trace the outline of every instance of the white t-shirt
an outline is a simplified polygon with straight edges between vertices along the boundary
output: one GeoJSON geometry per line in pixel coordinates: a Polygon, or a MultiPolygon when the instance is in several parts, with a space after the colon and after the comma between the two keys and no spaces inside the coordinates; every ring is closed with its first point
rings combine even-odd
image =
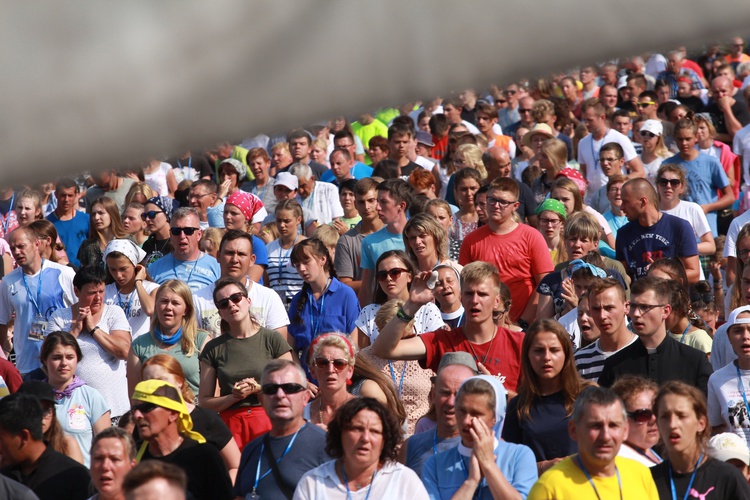
{"type": "Polygon", "coordinates": [[[646,175],[646,179],[653,185],[656,190],[656,177],[659,169],[664,159],[665,158],[660,157],[656,157],[654,160],[648,163],[643,163],[644,169],[646,175]]]}
{"type": "MultiPolygon", "coordinates": [[[[697,203],[681,200],[675,208],[668,210],[662,210],[662,212],[678,217],[689,222],[694,231],[697,243],[700,243],[701,237],[707,233],[711,234],[711,229],[703,209],[697,203]]],[[[701,265],[699,276],[699,280],[705,280],[705,276],[701,265]]]]}
{"type": "MultiPolygon", "coordinates": [[[[429,303],[422,306],[417,312],[414,317],[414,329],[416,334],[420,335],[426,332],[430,332],[435,331],[445,326],[439,308],[433,303],[429,303]]],[[[380,304],[370,304],[362,309],[359,316],[354,324],[366,335],[370,338],[372,344],[379,335],[379,330],[375,323],[375,317],[381,306],[380,304]]]]}
{"type": "Polygon", "coordinates": [[[565,329],[569,335],[574,347],[574,352],[580,348],[581,340],[581,335],[580,328],[577,321],[577,306],[562,316],[558,321],[565,329]]]}
{"type": "MultiPolygon", "coordinates": [[[[368,497],[374,499],[393,499],[428,500],[429,496],[422,482],[415,472],[402,464],[388,460],[377,473],[370,486],[351,493],[351,498],[359,500],[368,497]]],[[[347,490],[338,477],[335,468],[336,460],[332,460],[307,472],[300,480],[293,496],[293,500],[347,499],[347,490]]]]}
{"type": "Polygon", "coordinates": [[[306,209],[312,212],[319,225],[331,223],[335,218],[340,218],[344,216],[344,212],[339,200],[338,191],[337,187],[333,184],[321,181],[316,181],[313,192],[309,195],[307,199],[303,200],[298,196],[297,201],[306,209]]]}
{"type": "MultiPolygon", "coordinates": [[[[750,417],[740,390],[736,365],[730,363],[712,374],[708,381],[708,413],[709,425],[716,426],[724,424],[728,426],[728,432],[733,432],[750,443],[750,417]]],[[[746,398],[750,398],[750,370],[739,370],[746,398]]]]}
{"type": "Polygon", "coordinates": [[[152,173],[144,173],[144,180],[158,195],[165,196],[169,196],[169,191],[166,177],[168,172],[172,169],[171,165],[162,161],[157,169],[157,170],[152,173]]]}
{"type": "MultiPolygon", "coordinates": [[[[127,412],[130,408],[126,374],[126,363],[103,349],[89,332],[81,332],[77,338],[83,357],[78,363],[76,374],[89,385],[101,393],[109,407],[112,417],[120,416],[127,412]]],[[[130,326],[121,307],[104,304],[97,327],[109,333],[114,330],[123,330],[130,333],[130,326]]],[[[71,308],[55,310],[48,323],[48,332],[57,331],[70,331],[73,321],[71,308]]]]}
{"type": "Polygon", "coordinates": [[[723,254],[723,257],[737,257],[736,248],[737,237],[740,231],[746,224],[750,223],[750,209],[733,220],[727,232],[723,254]]]}
{"type": "Polygon", "coordinates": [[[750,184],[750,123],[738,131],[734,136],[732,149],[734,153],[742,157],[742,166],[743,184],[750,184]]]}
{"type": "Polygon", "coordinates": [[[603,145],[613,142],[619,143],[624,152],[624,157],[627,163],[637,157],[637,154],[631,140],[626,136],[613,129],[608,129],[603,138],[599,141],[593,140],[593,135],[589,134],[580,141],[578,148],[578,155],[577,159],[579,164],[586,164],[586,177],[589,183],[586,193],[585,202],[587,203],[596,191],[607,183],[607,178],[604,174],[599,164],[599,153],[603,145]]]}
{"type": "MultiPolygon", "coordinates": [[[[130,326],[131,338],[134,339],[146,333],[150,330],[150,316],[146,315],[143,311],[140,299],[135,289],[129,294],[119,294],[115,283],[106,285],[104,303],[111,306],[115,305],[120,307],[124,312],[130,326]]],[[[156,283],[144,280],[142,283],[147,292],[150,294],[160,286],[156,283]]]]}
{"type": "MultiPolygon", "coordinates": [[[[289,325],[289,319],[285,308],[278,294],[272,290],[248,279],[245,286],[249,286],[248,296],[251,302],[250,312],[254,315],[262,327],[275,330],[289,325]]],[[[213,299],[213,293],[215,289],[215,283],[193,293],[193,299],[198,327],[210,333],[213,338],[220,334],[220,316],[213,299]]]]}

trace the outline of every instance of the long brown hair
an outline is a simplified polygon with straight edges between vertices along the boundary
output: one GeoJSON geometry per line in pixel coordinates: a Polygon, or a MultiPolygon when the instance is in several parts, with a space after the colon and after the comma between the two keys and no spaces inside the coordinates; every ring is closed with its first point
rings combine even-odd
{"type": "Polygon", "coordinates": [[[365,356],[358,352],[355,358],[354,371],[352,381],[355,383],[361,379],[370,380],[376,383],[386,396],[386,406],[398,419],[402,427],[407,417],[405,410],[392,381],[387,377],[365,356]]]}
{"type": "MultiPolygon", "coordinates": [[[[735,278],[732,289],[732,293],[730,299],[730,310],[746,305],[748,305],[741,290],[742,275],[743,275],[745,264],[739,257],[739,253],[737,252],[737,256],[735,259],[736,263],[735,274],[735,278]]],[[[735,249],[738,246],[740,241],[747,238],[750,238],[750,225],[744,225],[736,237],[735,249]]]]}
{"type": "MultiPolygon", "coordinates": [[[[130,235],[125,231],[119,210],[114,200],[108,197],[103,196],[93,201],[89,212],[93,212],[93,208],[97,205],[102,205],[105,211],[110,216],[110,230],[113,234],[113,238],[128,238],[130,235]]],[[[101,245],[106,246],[109,241],[103,234],[98,231],[93,223],[91,223],[89,240],[97,240],[101,245]]],[[[93,214],[89,217],[93,218],[93,214]]]]}
{"type": "Polygon", "coordinates": [[[147,366],[157,365],[163,368],[180,381],[182,387],[181,394],[184,400],[189,403],[195,403],[195,396],[189,385],[186,381],[183,369],[177,359],[170,355],[162,353],[160,353],[149,358],[144,361],[141,368],[141,377],[143,377],[143,373],[147,366]]]}
{"type": "Polygon", "coordinates": [[[572,343],[568,332],[557,322],[551,319],[539,319],[532,324],[526,333],[522,344],[521,365],[521,382],[518,389],[518,416],[520,420],[529,420],[531,408],[541,400],[541,390],[538,376],[532,369],[529,356],[532,343],[538,334],[549,332],[555,334],[562,347],[565,357],[563,368],[558,376],[561,378],[563,398],[567,415],[572,414],[574,401],[583,387],[583,382],[580,378],[575,366],[572,343]]]}

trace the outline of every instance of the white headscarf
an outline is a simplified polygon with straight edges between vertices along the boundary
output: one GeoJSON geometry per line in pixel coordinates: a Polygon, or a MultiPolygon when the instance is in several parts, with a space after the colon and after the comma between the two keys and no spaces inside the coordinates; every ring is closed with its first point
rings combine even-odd
{"type": "Polygon", "coordinates": [[[121,239],[114,239],[109,242],[104,252],[104,259],[112,252],[118,252],[124,255],[136,266],[146,257],[146,252],[139,247],[136,243],[129,239],[125,238],[121,239]]]}

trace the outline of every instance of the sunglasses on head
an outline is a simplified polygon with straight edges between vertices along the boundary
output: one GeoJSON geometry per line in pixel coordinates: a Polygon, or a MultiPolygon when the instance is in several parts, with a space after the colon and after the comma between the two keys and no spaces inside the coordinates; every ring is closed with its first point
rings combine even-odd
{"type": "Polygon", "coordinates": [[[287,395],[292,394],[296,394],[306,390],[306,387],[296,383],[286,383],[282,384],[266,384],[261,387],[261,390],[263,394],[271,396],[277,394],[279,389],[287,395]]]}
{"type": "Polygon", "coordinates": [[[649,422],[654,415],[653,411],[650,409],[639,409],[632,412],[627,412],[627,416],[633,420],[638,423],[645,423],[649,422]]]}
{"type": "Polygon", "coordinates": [[[145,414],[149,413],[159,407],[160,406],[153,403],[144,402],[136,405],[132,406],[132,410],[134,411],[138,411],[143,414],[145,415],[145,414]]]}
{"type": "Polygon", "coordinates": [[[200,228],[190,227],[173,227],[171,228],[170,229],[170,233],[175,236],[179,236],[180,234],[184,232],[186,236],[192,236],[196,231],[200,230],[200,228]]]}
{"type": "Polygon", "coordinates": [[[380,281],[385,281],[389,276],[393,280],[397,280],[403,272],[408,272],[408,270],[403,268],[393,268],[389,270],[381,270],[377,272],[377,279],[380,281]]]}
{"type": "Polygon", "coordinates": [[[226,309],[228,306],[230,301],[235,304],[240,303],[245,296],[242,292],[238,292],[233,294],[228,297],[221,299],[215,302],[216,307],[220,310],[226,309]]]}
{"type": "Polygon", "coordinates": [[[155,219],[155,217],[159,214],[165,212],[161,211],[151,210],[152,211],[145,212],[141,214],[141,218],[144,222],[148,219],[155,219]]]}
{"type": "Polygon", "coordinates": [[[681,180],[679,179],[673,179],[659,178],[657,182],[659,185],[665,187],[669,185],[673,188],[677,187],[681,184],[681,180]]]}
{"type": "Polygon", "coordinates": [[[710,294],[704,294],[693,292],[690,296],[691,303],[700,302],[707,304],[714,302],[714,296],[710,294]]]}
{"type": "Polygon", "coordinates": [[[347,360],[339,358],[339,359],[330,360],[327,358],[319,357],[314,359],[314,363],[316,367],[322,369],[327,370],[330,364],[334,364],[333,365],[336,371],[341,371],[346,368],[350,364],[347,360]]]}

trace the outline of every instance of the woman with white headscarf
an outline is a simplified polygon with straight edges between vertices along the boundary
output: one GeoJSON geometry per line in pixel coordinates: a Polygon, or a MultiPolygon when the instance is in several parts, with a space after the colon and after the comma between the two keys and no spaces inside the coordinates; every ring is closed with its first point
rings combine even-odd
{"type": "Polygon", "coordinates": [[[106,285],[104,303],[111,306],[116,305],[122,309],[131,328],[132,339],[148,332],[150,327],[150,318],[154,311],[154,303],[158,284],[150,280],[144,265],[139,264],[146,256],[146,252],[130,239],[114,239],[109,242],[104,253],[105,266],[114,283],[106,285]]]}
{"type": "Polygon", "coordinates": [[[434,455],[428,459],[423,468],[422,475],[423,482],[431,498],[437,499],[464,498],[486,499],[495,498],[525,498],[538,478],[534,453],[526,446],[497,440],[495,429],[501,428],[505,415],[507,391],[498,378],[487,375],[479,375],[465,380],[456,395],[456,414],[461,440],[457,447],[434,455]]]}

